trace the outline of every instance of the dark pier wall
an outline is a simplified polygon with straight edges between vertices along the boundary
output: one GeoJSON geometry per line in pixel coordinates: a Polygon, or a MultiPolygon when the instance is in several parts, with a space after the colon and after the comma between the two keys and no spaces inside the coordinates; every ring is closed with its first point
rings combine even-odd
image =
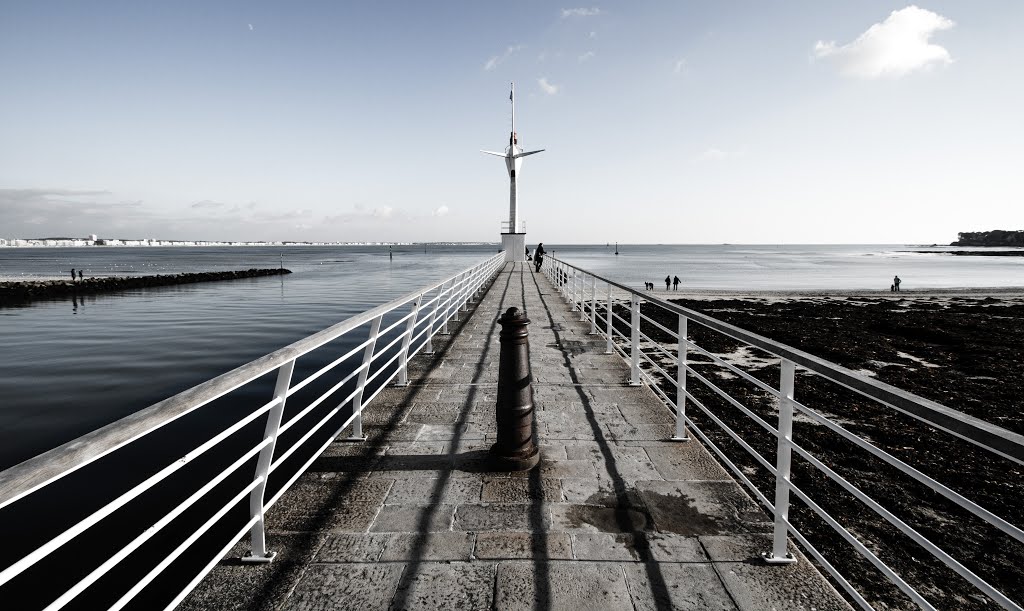
{"type": "Polygon", "coordinates": [[[248,278],[289,274],[290,270],[277,268],[214,272],[185,273],[149,276],[86,278],[80,281],[60,280],[14,282],[0,282],[0,306],[11,303],[17,303],[39,299],[75,295],[105,293],[133,289],[248,278]]]}

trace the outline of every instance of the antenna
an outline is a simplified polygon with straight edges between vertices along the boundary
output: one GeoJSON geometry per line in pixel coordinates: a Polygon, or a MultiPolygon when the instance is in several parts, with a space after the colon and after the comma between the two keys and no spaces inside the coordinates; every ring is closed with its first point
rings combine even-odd
{"type": "MultiPolygon", "coordinates": [[[[517,143],[516,142],[517,139],[515,133],[515,117],[514,94],[514,82],[510,82],[510,87],[511,116],[512,122],[512,130],[510,136],[510,146],[514,147],[517,143]]],[[[515,152],[513,150],[513,155],[515,152]]]]}

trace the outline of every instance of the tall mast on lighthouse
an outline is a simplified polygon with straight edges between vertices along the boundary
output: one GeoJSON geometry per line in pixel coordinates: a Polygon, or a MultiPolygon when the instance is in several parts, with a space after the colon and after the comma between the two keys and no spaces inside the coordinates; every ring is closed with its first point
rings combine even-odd
{"type": "Polygon", "coordinates": [[[509,216],[507,232],[502,232],[502,246],[506,253],[506,261],[525,261],[525,231],[521,232],[518,216],[517,185],[517,175],[522,166],[522,157],[544,151],[543,149],[525,152],[518,145],[518,140],[515,127],[514,92],[514,83],[510,83],[510,97],[512,121],[512,127],[509,138],[509,144],[504,153],[489,151],[482,152],[504,158],[510,179],[510,193],[509,216]]]}

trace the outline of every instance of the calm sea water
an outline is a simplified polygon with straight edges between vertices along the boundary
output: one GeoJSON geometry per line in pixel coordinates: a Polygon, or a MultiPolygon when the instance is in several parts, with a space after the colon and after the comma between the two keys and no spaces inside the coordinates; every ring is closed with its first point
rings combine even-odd
{"type": "MultiPolygon", "coordinates": [[[[496,252],[496,246],[408,246],[389,248],[348,246],[344,247],[0,249],[0,277],[55,277],[75,266],[90,275],[130,275],[275,267],[282,263],[295,273],[288,276],[177,286],[39,302],[13,308],[0,308],[0,401],[0,469],[61,444],[358,313],[454,273],[496,252]]],[[[680,276],[684,288],[735,289],[800,289],[887,288],[893,275],[901,275],[904,288],[1024,286],[1024,257],[962,257],[908,252],[927,248],[898,246],[710,246],[619,245],[619,256],[612,246],[547,246],[554,255],[600,274],[641,288],[643,281],[662,282],[666,274],[680,276]]]]}

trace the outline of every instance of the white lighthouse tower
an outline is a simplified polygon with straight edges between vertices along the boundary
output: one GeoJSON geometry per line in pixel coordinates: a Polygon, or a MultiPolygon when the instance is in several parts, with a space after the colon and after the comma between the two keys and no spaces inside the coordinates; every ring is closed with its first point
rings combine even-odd
{"type": "Polygon", "coordinates": [[[543,149],[525,152],[518,146],[517,135],[515,129],[514,94],[514,83],[511,83],[510,100],[512,107],[512,127],[509,139],[509,144],[504,153],[489,151],[482,152],[504,158],[510,179],[510,193],[509,216],[506,231],[501,232],[502,240],[502,247],[506,254],[506,261],[525,261],[525,232],[520,225],[518,215],[517,188],[517,176],[522,166],[522,157],[544,151],[543,149]]]}

